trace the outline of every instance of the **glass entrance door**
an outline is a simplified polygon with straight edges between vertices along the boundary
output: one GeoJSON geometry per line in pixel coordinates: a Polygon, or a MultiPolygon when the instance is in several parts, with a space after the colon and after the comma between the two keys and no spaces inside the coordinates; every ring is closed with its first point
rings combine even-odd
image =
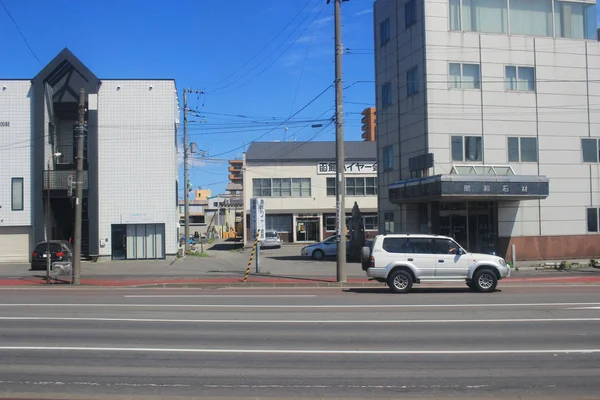
{"type": "Polygon", "coordinates": [[[471,252],[491,254],[496,252],[497,240],[497,220],[494,202],[453,202],[453,203],[440,203],[440,225],[439,234],[453,238],[461,245],[471,252]]]}
{"type": "Polygon", "coordinates": [[[111,235],[112,259],[117,260],[125,260],[126,258],[127,229],[126,225],[112,225],[111,231],[111,235]]]}
{"type": "Polygon", "coordinates": [[[319,242],[319,221],[317,220],[298,219],[296,223],[296,242],[319,242]]]}

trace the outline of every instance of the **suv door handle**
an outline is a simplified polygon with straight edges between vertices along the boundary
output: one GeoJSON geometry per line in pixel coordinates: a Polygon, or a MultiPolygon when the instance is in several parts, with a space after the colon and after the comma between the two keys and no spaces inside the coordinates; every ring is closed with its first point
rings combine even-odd
{"type": "Polygon", "coordinates": [[[438,262],[443,263],[444,263],[444,259],[439,259],[438,262]]]}
{"type": "Polygon", "coordinates": [[[409,261],[413,261],[415,259],[411,258],[406,259],[409,261]]]}

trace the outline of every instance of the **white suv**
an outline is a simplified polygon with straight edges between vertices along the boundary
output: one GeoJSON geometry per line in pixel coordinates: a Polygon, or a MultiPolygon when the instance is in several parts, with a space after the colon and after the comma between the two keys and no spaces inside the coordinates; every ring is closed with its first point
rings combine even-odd
{"type": "Polygon", "coordinates": [[[430,282],[465,282],[471,289],[483,292],[490,292],[494,291],[499,280],[510,276],[510,268],[502,257],[487,254],[469,253],[451,238],[437,235],[409,234],[388,234],[376,236],[371,245],[362,249],[362,265],[368,277],[388,285],[393,292],[406,293],[412,288],[413,283],[430,282]]]}

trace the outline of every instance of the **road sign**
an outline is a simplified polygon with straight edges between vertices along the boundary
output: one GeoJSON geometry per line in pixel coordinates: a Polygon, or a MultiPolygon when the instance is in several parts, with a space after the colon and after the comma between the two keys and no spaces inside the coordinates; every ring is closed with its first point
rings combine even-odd
{"type": "Polygon", "coordinates": [[[262,198],[250,198],[250,232],[253,237],[258,229],[260,232],[258,240],[262,241],[265,239],[266,221],[266,213],[265,200],[262,198]]]}

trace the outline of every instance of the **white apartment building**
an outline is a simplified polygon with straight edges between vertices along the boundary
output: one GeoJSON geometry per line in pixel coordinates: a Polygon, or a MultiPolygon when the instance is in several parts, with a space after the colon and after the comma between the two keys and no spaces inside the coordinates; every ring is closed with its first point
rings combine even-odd
{"type": "MultiPolygon", "coordinates": [[[[266,229],[278,231],[285,242],[302,243],[317,242],[335,234],[336,207],[335,186],[336,161],[335,156],[335,142],[254,142],[249,147],[244,156],[243,177],[243,198],[245,214],[245,243],[252,243],[253,239],[250,233],[250,198],[260,197],[265,199],[266,213],[266,229]]],[[[376,144],[372,142],[345,142],[346,211],[347,221],[350,217],[355,201],[361,210],[366,233],[373,235],[378,231],[377,210],[377,163],[376,144]]]]}
{"type": "Polygon", "coordinates": [[[515,245],[517,259],[524,260],[596,257],[600,255],[599,217],[600,197],[599,139],[600,135],[600,47],[596,34],[596,4],[592,0],[377,0],[374,4],[377,125],[380,230],[388,232],[427,232],[450,235],[472,251],[493,252],[510,258],[511,245],[515,245]]]}
{"type": "Polygon", "coordinates": [[[0,80],[0,262],[28,262],[33,245],[46,238],[46,217],[50,219],[48,233],[49,239],[70,240],[74,231],[74,200],[69,188],[75,177],[76,129],[80,88],[85,89],[87,126],[84,147],[84,185],[83,196],[82,255],[95,260],[116,259],[154,259],[176,254],[178,249],[177,164],[177,131],[179,123],[179,113],[175,80],[99,79],[66,48],[31,80],[0,80]]]}

